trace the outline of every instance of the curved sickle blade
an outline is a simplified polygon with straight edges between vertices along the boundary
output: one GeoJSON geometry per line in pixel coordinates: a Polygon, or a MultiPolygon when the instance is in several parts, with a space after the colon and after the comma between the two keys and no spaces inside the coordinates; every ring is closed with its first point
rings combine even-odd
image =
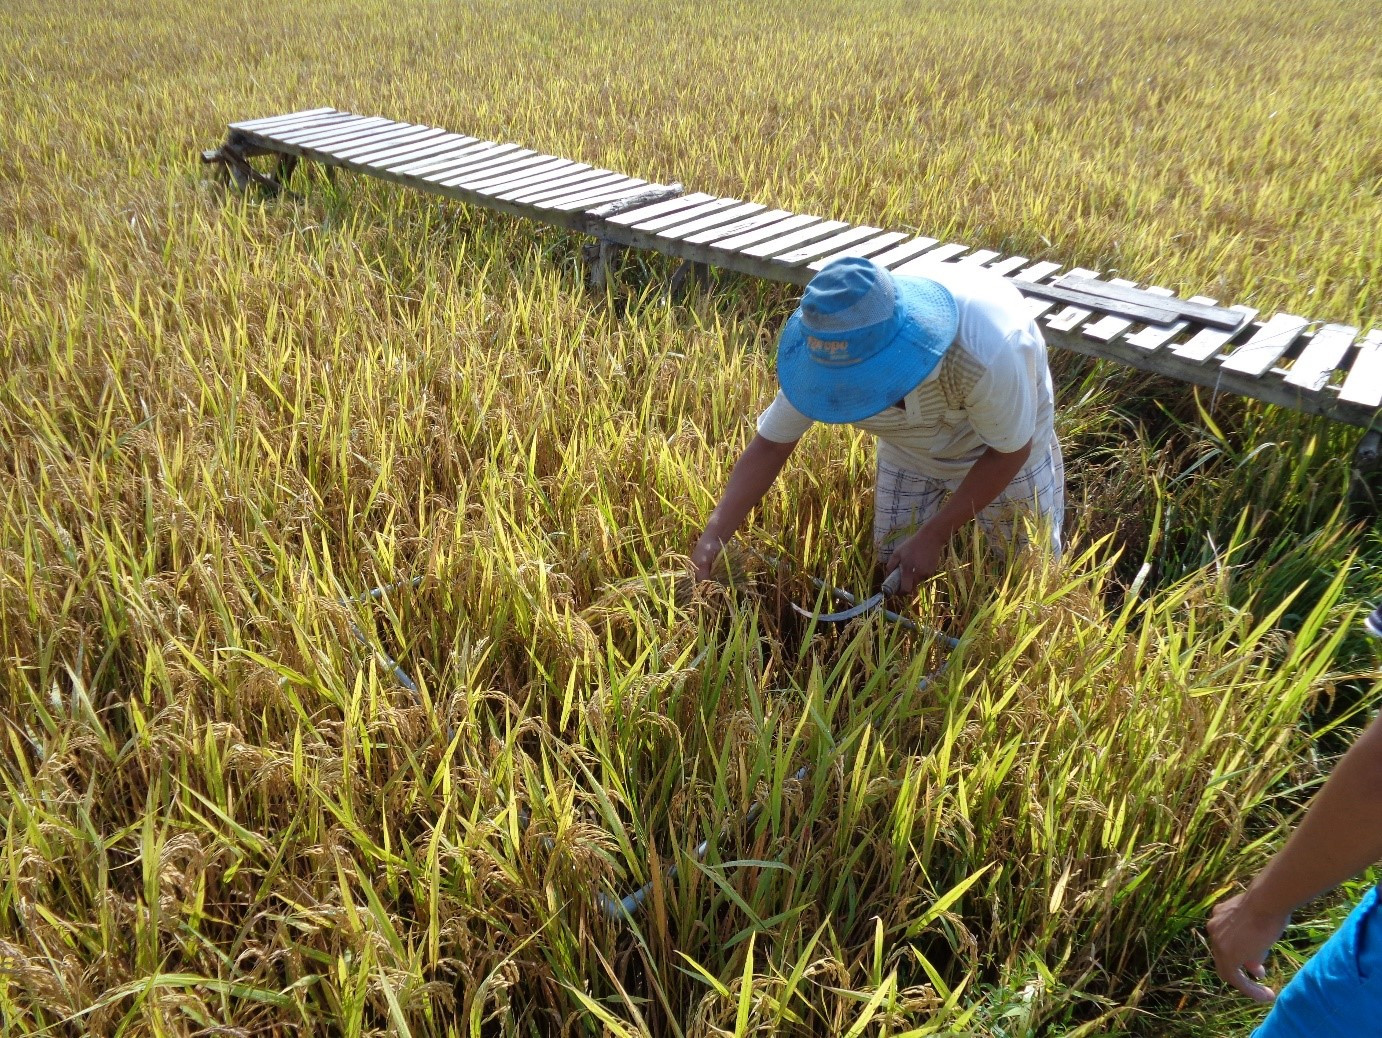
{"type": "Polygon", "coordinates": [[[812,613],[793,602],[792,607],[800,614],[810,619],[825,623],[843,622],[870,611],[881,605],[885,596],[880,592],[867,599],[845,610],[833,613],[819,615],[812,613]]]}
{"type": "Polygon", "coordinates": [[[901,569],[896,569],[889,573],[882,586],[882,590],[865,600],[842,611],[821,615],[813,614],[792,602],[792,608],[805,617],[821,622],[833,623],[845,621],[870,611],[880,606],[888,595],[896,593],[900,585],[901,577],[901,569]]]}

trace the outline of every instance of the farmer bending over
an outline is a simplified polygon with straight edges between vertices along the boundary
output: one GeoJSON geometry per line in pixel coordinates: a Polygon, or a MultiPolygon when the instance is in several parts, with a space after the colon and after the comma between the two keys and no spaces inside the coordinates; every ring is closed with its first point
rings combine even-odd
{"type": "Polygon", "coordinates": [[[1064,493],[1063,461],[1053,428],[1053,395],[1044,341],[1019,292],[1004,277],[975,268],[935,264],[922,276],[896,276],[865,258],[844,258],[828,265],[808,284],[799,307],[785,325],[778,344],[779,394],[757,421],[757,433],[735,465],[724,492],[691,556],[698,578],[707,579],[722,548],[775,481],[799,439],[815,421],[854,425],[878,436],[874,516],[874,545],[888,572],[900,568],[902,594],[939,570],[941,555],[952,535],[976,517],[993,546],[1028,546],[1028,522],[1052,553],[1059,555],[1064,493]]]}

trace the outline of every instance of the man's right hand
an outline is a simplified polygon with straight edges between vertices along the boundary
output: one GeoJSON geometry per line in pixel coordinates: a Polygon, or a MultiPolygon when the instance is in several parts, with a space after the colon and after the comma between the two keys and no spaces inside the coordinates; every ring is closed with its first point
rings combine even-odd
{"type": "Polygon", "coordinates": [[[760,502],[796,446],[796,441],[784,443],[769,440],[757,433],[745,449],[734,466],[722,497],[708,519],[705,531],[692,551],[691,560],[697,580],[710,580],[721,552],[754,506],[760,502]]]}
{"type": "Polygon", "coordinates": [[[708,532],[703,534],[696,544],[691,554],[691,560],[694,574],[697,581],[705,581],[711,579],[715,564],[724,548],[724,542],[717,536],[708,532]]]}
{"type": "Polygon", "coordinates": [[[1266,978],[1265,962],[1269,949],[1282,935],[1290,919],[1290,914],[1277,911],[1262,913],[1257,910],[1249,891],[1231,898],[1215,906],[1208,923],[1211,950],[1218,975],[1227,983],[1258,1002],[1271,1002],[1275,997],[1274,991],[1260,982],[1266,978]]]}

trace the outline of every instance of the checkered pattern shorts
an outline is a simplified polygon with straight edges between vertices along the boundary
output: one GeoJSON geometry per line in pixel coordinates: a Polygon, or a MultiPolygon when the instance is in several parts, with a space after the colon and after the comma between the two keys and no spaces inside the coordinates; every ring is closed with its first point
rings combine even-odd
{"type": "MultiPolygon", "coordinates": [[[[1064,515],[1064,463],[1059,444],[1053,440],[1048,451],[1030,460],[998,497],[975,517],[994,550],[1001,551],[1012,545],[1024,550],[1031,546],[1033,533],[1058,558],[1062,549],[1061,531],[1064,515]]],[[[886,563],[894,548],[935,515],[962,480],[937,479],[878,462],[874,509],[874,540],[879,560],[886,563]]]]}

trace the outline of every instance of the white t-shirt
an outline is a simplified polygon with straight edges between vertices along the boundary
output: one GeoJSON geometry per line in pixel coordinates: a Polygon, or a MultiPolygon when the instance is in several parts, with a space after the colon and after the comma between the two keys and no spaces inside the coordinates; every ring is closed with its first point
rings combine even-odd
{"type": "MultiPolygon", "coordinates": [[[[935,369],[904,400],[905,407],[888,406],[883,412],[851,424],[877,435],[879,460],[935,479],[961,479],[987,447],[1010,453],[1033,441],[1033,461],[1045,454],[1040,448],[1054,441],[1053,393],[1044,340],[1019,291],[1002,276],[976,268],[944,263],[908,272],[937,281],[951,293],[958,307],[959,323],[956,338],[935,369]]],[[[772,404],[758,417],[757,432],[767,439],[784,443],[797,441],[814,423],[792,406],[780,389],[772,404]]]]}

